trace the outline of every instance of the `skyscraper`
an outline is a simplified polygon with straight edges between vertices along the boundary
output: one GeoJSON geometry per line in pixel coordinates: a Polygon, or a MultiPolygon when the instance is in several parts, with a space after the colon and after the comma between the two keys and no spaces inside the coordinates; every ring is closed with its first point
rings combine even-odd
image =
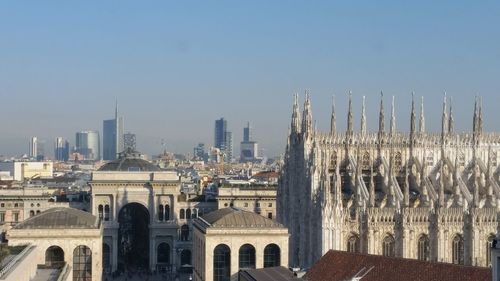
{"type": "Polygon", "coordinates": [[[30,139],[29,146],[29,157],[32,158],[36,158],[38,155],[38,141],[37,137],[33,137],[30,139]]]}
{"type": "Polygon", "coordinates": [[[129,148],[133,150],[134,151],[136,151],[136,135],[130,132],[128,132],[123,135],[124,146],[124,150],[126,150],[129,148]]]}
{"type": "Polygon", "coordinates": [[[226,131],[225,136],[225,147],[224,151],[225,155],[225,161],[230,162],[232,162],[233,158],[233,137],[232,132],[226,131]]]}
{"type": "Polygon", "coordinates": [[[67,161],[69,157],[69,142],[62,137],[57,137],[55,140],[54,151],[54,155],[56,160],[61,161],[67,161]]]}
{"type": "Polygon", "coordinates": [[[100,160],[100,148],[99,131],[82,131],[76,133],[76,151],[84,156],[86,160],[100,160]]]}
{"type": "Polygon", "coordinates": [[[224,150],[225,148],[226,142],[227,122],[224,118],[215,121],[214,143],[214,147],[224,150]]]}
{"type": "Polygon", "coordinates": [[[106,120],[103,121],[103,160],[115,160],[118,154],[124,150],[123,125],[123,118],[118,116],[118,106],[116,102],[115,110],[115,114],[114,119],[106,120]]]}
{"type": "Polygon", "coordinates": [[[258,143],[252,140],[252,130],[249,122],[248,121],[247,126],[248,127],[243,128],[243,140],[240,144],[240,161],[243,162],[252,161],[257,160],[258,156],[258,143]]]}

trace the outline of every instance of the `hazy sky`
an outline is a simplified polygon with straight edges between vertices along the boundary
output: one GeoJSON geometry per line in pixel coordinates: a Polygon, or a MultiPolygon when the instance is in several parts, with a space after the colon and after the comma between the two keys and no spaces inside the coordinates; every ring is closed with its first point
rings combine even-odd
{"type": "Polygon", "coordinates": [[[137,133],[138,149],[146,153],[159,153],[162,139],[166,141],[168,150],[188,153],[197,142],[213,145],[214,119],[225,117],[234,136],[236,152],[242,137],[242,129],[248,120],[253,124],[255,138],[270,156],[283,152],[290,119],[293,92],[300,91],[302,101],[304,89],[311,89],[313,116],[321,130],[328,128],[332,94],[337,95],[338,127],[345,128],[346,92],[353,91],[356,128],[359,128],[360,96],[367,95],[369,128],[376,129],[379,91],[384,90],[388,114],[391,94],[396,96],[399,129],[407,130],[411,90],[425,97],[427,128],[438,131],[443,90],[453,97],[457,131],[468,130],[472,122],[473,96],[478,93],[483,95],[486,131],[500,131],[500,1],[346,1],[342,4],[331,1],[12,1],[0,1],[0,154],[9,155],[27,153],[29,136],[47,139],[46,150],[52,151],[54,136],[66,136],[74,146],[75,131],[91,129],[102,131],[102,120],[113,117],[115,97],[119,100],[121,114],[125,119],[125,130],[137,133]]]}

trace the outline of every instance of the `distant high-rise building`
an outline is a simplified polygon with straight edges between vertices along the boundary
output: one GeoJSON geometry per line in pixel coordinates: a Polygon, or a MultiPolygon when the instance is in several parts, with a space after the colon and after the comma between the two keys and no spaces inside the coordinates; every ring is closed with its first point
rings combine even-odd
{"type": "Polygon", "coordinates": [[[134,151],[136,151],[136,135],[132,133],[128,132],[123,135],[124,149],[124,150],[131,149],[134,151]]]}
{"type": "Polygon", "coordinates": [[[242,162],[253,161],[257,160],[258,156],[258,144],[257,142],[252,140],[252,131],[249,121],[246,126],[243,130],[243,140],[240,144],[240,161],[242,162]]]}
{"type": "Polygon", "coordinates": [[[199,143],[193,150],[193,158],[196,160],[200,160],[207,161],[208,159],[208,155],[205,151],[205,144],[203,143],[199,143]]]}
{"type": "Polygon", "coordinates": [[[76,133],[76,151],[85,157],[85,160],[100,160],[100,150],[99,131],[82,131],[76,133]]]}
{"type": "Polygon", "coordinates": [[[233,136],[232,132],[227,131],[225,134],[226,135],[225,140],[226,138],[225,150],[224,148],[225,157],[225,161],[230,162],[233,160],[233,136]]]}
{"type": "Polygon", "coordinates": [[[36,137],[31,137],[29,144],[29,157],[32,158],[36,158],[38,155],[38,138],[36,137]]]}
{"type": "Polygon", "coordinates": [[[42,161],[45,160],[45,141],[40,139],[38,139],[37,146],[36,160],[38,161],[42,161]]]}
{"type": "Polygon", "coordinates": [[[69,142],[62,137],[57,137],[55,140],[55,144],[54,153],[55,159],[59,161],[68,161],[69,157],[69,142]]]}
{"type": "Polygon", "coordinates": [[[223,118],[220,119],[215,121],[214,143],[214,147],[224,150],[226,145],[226,143],[227,121],[223,118]]]}
{"type": "Polygon", "coordinates": [[[117,159],[117,155],[124,150],[123,122],[123,118],[118,116],[118,106],[116,103],[115,112],[115,118],[113,119],[103,121],[103,160],[113,160],[117,159]]]}

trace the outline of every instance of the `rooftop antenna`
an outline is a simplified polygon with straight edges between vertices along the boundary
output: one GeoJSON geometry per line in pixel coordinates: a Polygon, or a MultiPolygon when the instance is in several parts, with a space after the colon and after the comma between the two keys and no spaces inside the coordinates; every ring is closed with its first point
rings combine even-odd
{"type": "Polygon", "coordinates": [[[373,265],[372,267],[368,268],[364,267],[359,271],[351,278],[346,280],[347,281],[358,281],[365,277],[374,267],[373,265]]]}

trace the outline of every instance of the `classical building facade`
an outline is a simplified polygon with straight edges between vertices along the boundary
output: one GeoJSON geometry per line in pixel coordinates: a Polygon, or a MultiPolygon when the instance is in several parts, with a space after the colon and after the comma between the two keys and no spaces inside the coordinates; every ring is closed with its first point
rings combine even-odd
{"type": "Polygon", "coordinates": [[[92,173],[92,177],[89,183],[92,189],[92,213],[103,221],[103,268],[107,273],[125,269],[133,271],[142,269],[174,271],[182,265],[191,265],[192,231],[192,220],[203,213],[207,213],[216,208],[215,203],[200,202],[188,199],[188,195],[181,193],[181,180],[175,171],[162,171],[156,166],[140,158],[139,154],[130,149],[119,155],[118,159],[107,163],[98,170],[92,173]]]}
{"type": "Polygon", "coordinates": [[[223,281],[238,280],[238,270],[284,266],[288,266],[288,242],[289,236],[287,228],[275,221],[255,213],[231,207],[217,210],[195,220],[194,225],[194,239],[193,246],[194,258],[193,262],[194,268],[193,277],[195,281],[223,281]]]}
{"type": "Polygon", "coordinates": [[[330,249],[469,265],[488,266],[490,262],[490,246],[497,232],[500,196],[498,158],[500,147],[500,134],[483,133],[483,117],[481,100],[476,99],[472,131],[467,133],[455,133],[452,107],[447,106],[446,95],[444,101],[440,133],[428,133],[425,129],[425,119],[422,99],[419,117],[415,113],[415,105],[412,100],[410,116],[410,131],[406,133],[396,131],[395,105],[393,97],[389,130],[385,130],[385,118],[382,95],[381,95],[378,132],[367,132],[364,96],[361,114],[361,129],[355,132],[353,124],[352,102],[350,94],[346,132],[339,132],[336,127],[335,104],[332,111],[330,133],[319,133],[313,126],[310,98],[307,93],[302,116],[299,111],[298,96],[294,101],[291,126],[278,189],[278,220],[289,228],[291,234],[290,247],[290,266],[309,267],[330,249]]]}
{"type": "Polygon", "coordinates": [[[233,184],[231,185],[222,185],[218,190],[217,200],[218,208],[219,209],[230,207],[235,207],[244,210],[251,211],[271,219],[276,219],[276,193],[277,185],[265,185],[259,184],[248,185],[240,184],[242,185],[233,184]]]}

